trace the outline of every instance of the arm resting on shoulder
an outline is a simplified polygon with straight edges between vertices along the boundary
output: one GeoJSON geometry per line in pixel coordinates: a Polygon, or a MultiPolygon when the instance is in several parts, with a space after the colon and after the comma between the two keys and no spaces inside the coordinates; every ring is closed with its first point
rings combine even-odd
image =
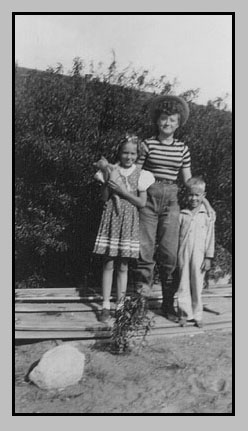
{"type": "Polygon", "coordinates": [[[191,168],[189,167],[186,168],[185,166],[183,169],[182,167],[182,174],[184,185],[186,185],[187,181],[192,177],[191,170],[191,168]]]}
{"type": "Polygon", "coordinates": [[[202,201],[202,202],[204,205],[207,211],[208,215],[209,216],[211,221],[214,222],[215,222],[216,216],[216,214],[214,210],[207,199],[204,197],[202,201]]]}
{"type": "MultiPolygon", "coordinates": [[[[208,215],[212,221],[215,221],[215,212],[211,206],[208,200],[204,197],[202,201],[207,211],[208,215]]],[[[191,168],[182,168],[182,175],[184,184],[187,185],[187,181],[192,177],[191,170],[191,168]]]]}
{"type": "Polygon", "coordinates": [[[210,258],[210,259],[214,257],[215,241],[215,221],[210,218],[208,224],[208,228],[206,240],[205,251],[205,258],[210,258]]]}

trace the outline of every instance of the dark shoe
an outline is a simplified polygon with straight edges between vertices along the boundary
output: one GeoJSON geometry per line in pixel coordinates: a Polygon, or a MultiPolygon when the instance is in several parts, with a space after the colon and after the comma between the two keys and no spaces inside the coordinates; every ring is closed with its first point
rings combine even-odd
{"type": "Polygon", "coordinates": [[[166,319],[177,323],[178,321],[178,316],[176,314],[174,310],[169,310],[166,308],[162,306],[161,309],[161,313],[166,319]]]}
{"type": "Polygon", "coordinates": [[[179,320],[179,322],[178,322],[181,327],[183,327],[187,326],[187,319],[181,317],[179,320]]]}
{"type": "Polygon", "coordinates": [[[110,321],[111,314],[110,316],[110,311],[111,310],[104,308],[101,313],[99,320],[103,323],[108,321],[109,319],[110,321]]]}
{"type": "Polygon", "coordinates": [[[197,321],[196,319],[195,324],[195,326],[199,328],[202,328],[203,326],[203,322],[201,321],[197,321]]]}
{"type": "Polygon", "coordinates": [[[163,315],[167,318],[166,319],[172,322],[176,323],[178,322],[178,318],[175,314],[169,313],[165,313],[165,315],[163,315]]]}

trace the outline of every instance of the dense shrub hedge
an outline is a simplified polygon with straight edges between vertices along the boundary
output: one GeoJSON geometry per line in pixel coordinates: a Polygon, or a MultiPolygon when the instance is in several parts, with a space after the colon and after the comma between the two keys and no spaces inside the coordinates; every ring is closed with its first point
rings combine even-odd
{"type": "MultiPolygon", "coordinates": [[[[15,106],[15,170],[16,184],[15,194],[16,248],[16,286],[21,287],[36,287],[54,284],[82,283],[93,284],[100,280],[99,261],[91,255],[102,209],[99,197],[99,187],[93,180],[94,169],[92,165],[102,154],[114,162],[116,145],[127,130],[133,130],[142,137],[148,137],[152,132],[146,108],[146,100],[151,96],[151,92],[169,93],[174,89],[164,76],[159,80],[149,79],[147,71],[141,73],[117,72],[115,62],[111,64],[106,75],[84,75],[81,59],[75,59],[71,76],[62,75],[62,66],[43,72],[27,70],[16,67],[15,106]]],[[[187,124],[178,135],[189,145],[192,155],[192,169],[194,174],[202,174],[206,178],[208,197],[217,213],[216,233],[218,257],[215,264],[220,266],[225,273],[229,268],[232,237],[231,223],[232,213],[231,203],[232,185],[232,153],[231,112],[218,109],[211,103],[204,107],[190,102],[191,115],[187,124]]],[[[196,93],[193,90],[184,95],[190,101],[196,93]]],[[[179,196],[183,206],[185,198],[183,188],[179,196]]]]}

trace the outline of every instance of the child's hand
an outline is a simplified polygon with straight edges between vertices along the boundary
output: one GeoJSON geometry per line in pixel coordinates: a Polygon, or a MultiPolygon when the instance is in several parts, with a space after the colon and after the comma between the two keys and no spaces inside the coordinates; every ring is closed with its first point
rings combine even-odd
{"type": "Polygon", "coordinates": [[[216,218],[216,213],[212,207],[211,208],[211,205],[209,209],[207,209],[208,215],[210,219],[211,222],[215,222],[216,218]]]}
{"type": "Polygon", "coordinates": [[[109,188],[115,193],[116,193],[121,196],[125,197],[126,195],[126,189],[124,185],[122,186],[111,180],[109,180],[108,183],[107,182],[109,188]]]}
{"type": "Polygon", "coordinates": [[[209,258],[204,258],[204,260],[201,266],[201,271],[209,271],[211,267],[211,259],[209,258]]]}
{"type": "Polygon", "coordinates": [[[216,219],[216,214],[214,210],[207,199],[204,196],[203,201],[203,203],[206,209],[208,215],[210,219],[210,221],[214,222],[216,219]]]}
{"type": "Polygon", "coordinates": [[[103,184],[104,184],[105,180],[104,182],[104,178],[102,172],[99,170],[95,173],[94,178],[94,179],[103,184]]]}

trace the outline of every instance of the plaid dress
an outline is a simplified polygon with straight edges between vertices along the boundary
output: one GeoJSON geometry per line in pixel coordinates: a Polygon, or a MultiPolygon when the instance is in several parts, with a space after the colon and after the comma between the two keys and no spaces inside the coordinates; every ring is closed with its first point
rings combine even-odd
{"type": "MultiPolygon", "coordinates": [[[[115,208],[115,204],[111,196],[106,203],[103,212],[94,248],[92,253],[106,255],[111,257],[134,258],[138,258],[139,254],[139,216],[137,207],[133,205],[128,201],[120,197],[120,211],[117,215],[115,208]]],[[[134,170],[129,176],[124,176],[120,173],[122,181],[126,186],[128,182],[130,192],[137,196],[138,184],[141,168],[136,166],[134,170]]]]}

